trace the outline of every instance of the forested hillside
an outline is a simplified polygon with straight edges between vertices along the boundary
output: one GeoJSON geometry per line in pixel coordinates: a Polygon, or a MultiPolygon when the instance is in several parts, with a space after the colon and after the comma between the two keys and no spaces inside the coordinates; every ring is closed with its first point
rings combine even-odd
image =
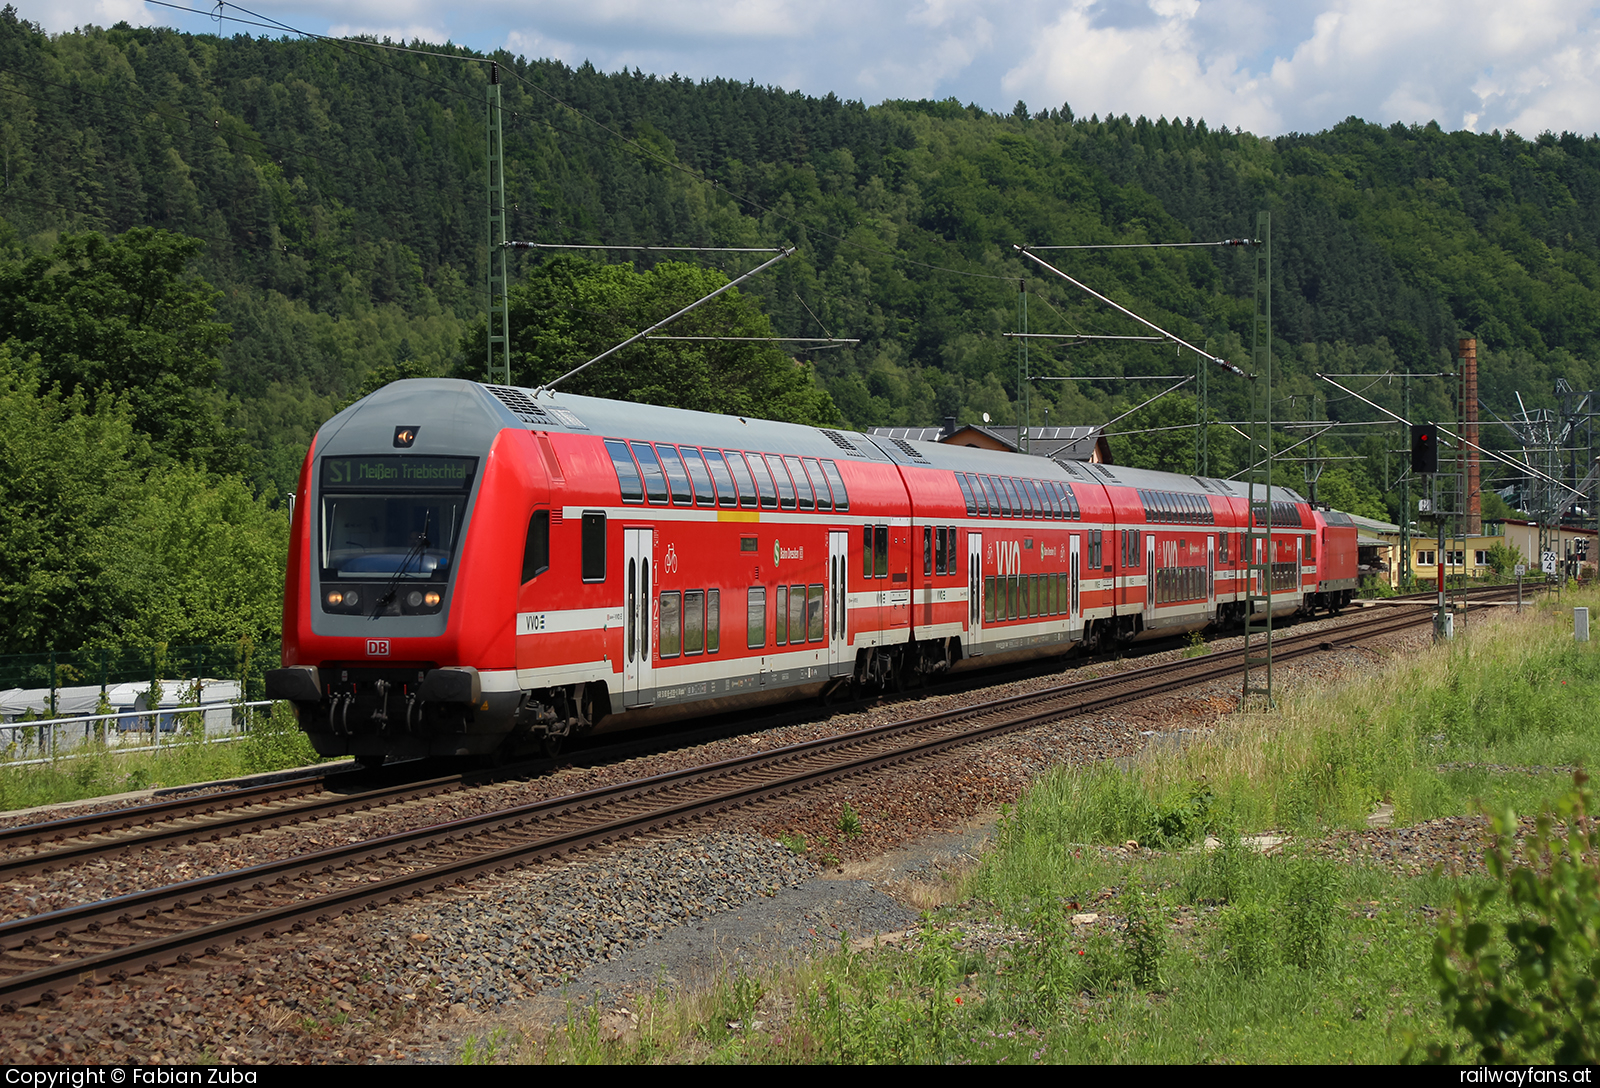
{"type": "MultiPolygon", "coordinates": [[[[1586,390],[1600,383],[1600,140],[1567,135],[1475,134],[1347,121],[1324,133],[1267,137],[1210,128],[1200,119],[1078,118],[1067,105],[995,115],[951,101],[861,104],[724,81],[701,83],[500,56],[511,237],[550,244],[798,246],[798,254],[746,283],[738,322],[766,320],[779,335],[860,338],[856,347],[800,353],[804,394],[783,374],[751,388],[788,390],[771,412],[873,425],[1016,419],[1018,359],[1019,283],[1025,280],[1032,332],[1145,332],[1014,253],[1012,245],[1205,241],[1252,236],[1258,209],[1273,213],[1277,417],[1366,420],[1372,411],[1310,375],[1443,370],[1460,335],[1479,338],[1483,399],[1497,411],[1550,403],[1556,377],[1586,390]]],[[[161,458],[246,482],[268,508],[282,501],[314,427],[376,380],[411,373],[483,374],[487,59],[447,46],[201,37],[124,27],[47,37],[7,8],[0,16],[0,292],[0,341],[12,341],[13,396],[50,397],[121,415],[161,458]],[[195,360],[154,390],[114,374],[39,314],[83,297],[38,286],[71,266],[92,280],[86,233],[117,239],[140,227],[196,239],[174,281],[214,312],[193,315],[195,360]]],[[[1247,362],[1255,260],[1247,248],[1078,250],[1051,255],[1063,269],[1193,343],[1247,362]]],[[[547,254],[517,252],[519,366],[538,374],[606,330],[662,315],[629,278],[556,270],[547,254]],[[550,287],[588,277],[598,297],[550,287]]],[[[1121,376],[1193,373],[1195,361],[1168,348],[1100,342],[1069,348],[1032,342],[1031,373],[1109,380],[1034,384],[1031,422],[1096,423],[1118,416],[1162,387],[1121,376]]],[[[1330,463],[1321,494],[1348,509],[1393,517],[1394,431],[1322,443],[1323,453],[1366,457],[1330,463]]],[[[1192,429],[1113,438],[1119,461],[1191,470],[1192,429]]],[[[1179,392],[1115,425],[1114,432],[1194,423],[1196,402],[1179,392]]],[[[1217,370],[1209,380],[1215,419],[1244,418],[1244,383],[1217,370]]],[[[1447,382],[1427,378],[1412,387],[1418,417],[1450,415],[1447,382]]],[[[1236,470],[1244,447],[1224,426],[1211,429],[1212,472],[1236,470]]],[[[732,277],[755,266],[754,255],[714,254],[685,258],[732,277]]],[[[1398,407],[1400,382],[1364,380],[1363,394],[1398,407]]],[[[683,373],[716,373],[703,345],[683,373]]]]}

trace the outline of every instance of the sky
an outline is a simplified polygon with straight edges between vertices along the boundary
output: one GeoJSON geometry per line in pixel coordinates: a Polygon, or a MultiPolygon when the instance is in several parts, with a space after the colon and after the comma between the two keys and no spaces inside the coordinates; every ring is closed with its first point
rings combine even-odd
{"type": "Polygon", "coordinates": [[[615,71],[623,68],[700,79],[721,77],[876,104],[886,99],[950,98],[1006,113],[1023,100],[1032,112],[1069,105],[1077,116],[1119,114],[1192,118],[1266,135],[1321,131],[1352,115],[1381,124],[1437,122],[1447,130],[1600,133],[1600,0],[542,0],[480,0],[469,7],[419,0],[247,0],[245,7],[225,6],[219,21],[203,0],[176,0],[195,11],[136,0],[11,0],[20,16],[57,33],[90,23],[168,26],[196,33],[273,33],[241,22],[257,14],[303,31],[457,44],[615,71]]]}

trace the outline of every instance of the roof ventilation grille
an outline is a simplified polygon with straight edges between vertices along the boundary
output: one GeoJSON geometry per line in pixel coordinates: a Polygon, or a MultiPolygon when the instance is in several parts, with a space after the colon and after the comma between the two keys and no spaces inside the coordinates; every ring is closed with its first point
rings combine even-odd
{"type": "Polygon", "coordinates": [[[904,439],[896,438],[892,438],[892,443],[909,457],[913,458],[920,461],[926,461],[924,455],[904,439]]]}
{"type": "Polygon", "coordinates": [[[549,415],[519,388],[488,385],[484,386],[523,422],[529,424],[547,424],[551,422],[549,415]]]}
{"type": "Polygon", "coordinates": [[[836,445],[842,449],[853,452],[861,452],[839,432],[831,429],[820,429],[822,434],[836,445]]]}

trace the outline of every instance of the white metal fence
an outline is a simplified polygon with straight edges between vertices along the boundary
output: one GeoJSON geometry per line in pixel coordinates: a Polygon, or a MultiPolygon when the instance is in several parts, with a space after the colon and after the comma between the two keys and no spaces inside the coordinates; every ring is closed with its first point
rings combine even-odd
{"type": "Polygon", "coordinates": [[[20,766],[46,763],[92,743],[102,743],[116,752],[156,751],[180,743],[225,743],[243,738],[262,713],[271,714],[272,700],[236,701],[174,705],[0,723],[0,765],[20,766]]]}

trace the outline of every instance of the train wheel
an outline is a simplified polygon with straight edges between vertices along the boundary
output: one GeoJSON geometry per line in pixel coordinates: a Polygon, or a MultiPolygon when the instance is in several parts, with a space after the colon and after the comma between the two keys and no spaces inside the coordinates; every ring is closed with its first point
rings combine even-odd
{"type": "Polygon", "coordinates": [[[547,734],[541,740],[541,747],[545,757],[553,759],[559,757],[564,747],[566,737],[547,734]]]}

